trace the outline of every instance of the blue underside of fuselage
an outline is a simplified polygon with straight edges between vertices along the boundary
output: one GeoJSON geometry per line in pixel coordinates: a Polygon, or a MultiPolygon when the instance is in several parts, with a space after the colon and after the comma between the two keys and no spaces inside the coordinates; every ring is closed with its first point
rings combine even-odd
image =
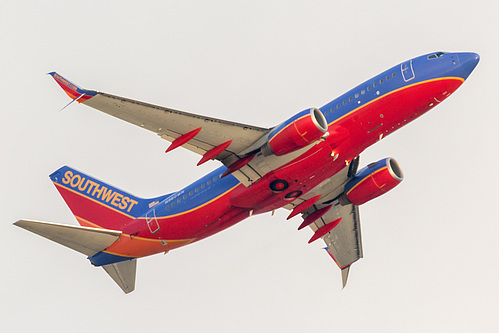
{"type": "Polygon", "coordinates": [[[89,259],[91,263],[95,266],[102,266],[106,265],[120,262],[134,259],[133,257],[129,257],[121,256],[103,252],[98,252],[98,253],[91,257],[86,258],[89,259]]]}

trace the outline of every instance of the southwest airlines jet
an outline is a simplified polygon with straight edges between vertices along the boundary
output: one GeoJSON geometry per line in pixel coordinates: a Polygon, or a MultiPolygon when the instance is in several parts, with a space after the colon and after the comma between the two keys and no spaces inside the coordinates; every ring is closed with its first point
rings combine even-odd
{"type": "Polygon", "coordinates": [[[218,119],[167,108],[104,93],[80,88],[55,72],[49,73],[71,99],[156,133],[171,143],[166,152],[181,146],[200,155],[199,165],[209,160],[219,160],[222,166],[182,189],[156,198],[143,199],[116,188],[68,166],[64,166],[52,173],[50,178],[81,226],[74,226],[27,220],[16,221],[16,225],[84,254],[94,266],[101,266],[127,294],[135,289],[136,263],[138,258],[169,251],[200,240],[223,230],[251,216],[283,208],[290,211],[288,219],[301,214],[298,230],[308,227],[312,230],[309,243],[321,239],[325,242],[327,252],[340,268],[344,287],[351,264],[363,257],[360,227],[359,206],[391,190],[403,180],[403,172],[394,158],[384,158],[358,170],[360,152],[440,104],[463,84],[480,60],[476,53],[454,53],[434,52],[401,63],[368,80],[323,106],[301,111],[275,127],[265,128],[218,119]]]}

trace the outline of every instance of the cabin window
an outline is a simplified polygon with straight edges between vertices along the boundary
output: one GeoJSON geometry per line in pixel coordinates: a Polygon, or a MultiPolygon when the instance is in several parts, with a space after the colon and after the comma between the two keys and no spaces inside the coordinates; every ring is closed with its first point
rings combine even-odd
{"type": "Polygon", "coordinates": [[[353,99],[353,97],[349,97],[349,101],[352,101],[353,99]]]}
{"type": "Polygon", "coordinates": [[[177,203],[181,203],[181,199],[180,196],[177,200],[177,203]]]}
{"type": "Polygon", "coordinates": [[[379,83],[382,84],[383,84],[383,81],[385,80],[381,79],[380,79],[379,83]]]}
{"type": "Polygon", "coordinates": [[[372,89],[371,86],[368,86],[367,89],[367,91],[370,91],[372,89]]]}
{"type": "Polygon", "coordinates": [[[326,116],[328,115],[328,111],[326,110],[324,113],[325,117],[326,116]]]}
{"type": "Polygon", "coordinates": [[[193,190],[189,191],[189,196],[192,196],[193,195],[193,191],[191,191],[193,190]]]}
{"type": "Polygon", "coordinates": [[[374,82],[373,85],[373,87],[377,87],[377,82],[374,82]]]}
{"type": "Polygon", "coordinates": [[[334,110],[334,106],[330,108],[332,109],[330,110],[332,114],[334,110]]]}
{"type": "Polygon", "coordinates": [[[213,181],[216,182],[217,181],[217,177],[215,177],[217,176],[213,177],[213,181]]]}
{"type": "Polygon", "coordinates": [[[337,109],[339,109],[341,105],[339,102],[337,105],[337,109]]]}
{"type": "Polygon", "coordinates": [[[396,72],[393,72],[392,75],[392,77],[395,77],[396,76],[396,72]]]}
{"type": "Polygon", "coordinates": [[[204,189],[205,188],[205,184],[203,184],[205,183],[201,184],[201,189],[204,189]]]}
{"type": "Polygon", "coordinates": [[[365,90],[361,90],[361,94],[364,95],[365,94],[365,90]]]}
{"type": "Polygon", "coordinates": [[[187,194],[184,194],[183,197],[184,200],[187,199],[187,194]]]}
{"type": "Polygon", "coordinates": [[[343,102],[343,105],[346,105],[347,101],[345,99],[343,102]]]}
{"type": "Polygon", "coordinates": [[[199,187],[196,187],[195,190],[196,193],[199,192],[199,187]]]}
{"type": "Polygon", "coordinates": [[[355,98],[358,98],[359,97],[359,93],[356,93],[355,96],[355,98]]]}
{"type": "Polygon", "coordinates": [[[220,175],[219,173],[219,178],[222,178],[223,174],[222,172],[220,175]]]}
{"type": "Polygon", "coordinates": [[[175,203],[173,200],[171,203],[171,204],[172,209],[175,205],[175,203]]]}
{"type": "Polygon", "coordinates": [[[167,211],[171,208],[170,207],[169,205],[165,205],[167,206],[165,207],[167,211]]]}
{"type": "Polygon", "coordinates": [[[388,74],[386,77],[386,80],[389,80],[390,78],[390,76],[388,74]]]}
{"type": "Polygon", "coordinates": [[[211,184],[211,180],[208,180],[207,183],[207,185],[210,185],[211,184]]]}

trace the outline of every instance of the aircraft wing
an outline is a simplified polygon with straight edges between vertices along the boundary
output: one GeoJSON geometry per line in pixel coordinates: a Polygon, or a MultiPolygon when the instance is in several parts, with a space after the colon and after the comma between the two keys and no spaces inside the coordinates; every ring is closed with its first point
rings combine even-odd
{"type": "MultiPolygon", "coordinates": [[[[363,257],[360,223],[360,219],[358,206],[340,200],[345,184],[356,174],[359,161],[358,156],[349,165],[332,177],[320,184],[301,198],[297,200],[291,205],[286,206],[287,209],[293,209],[304,203],[309,199],[320,196],[316,202],[302,212],[303,222],[299,229],[309,225],[314,234],[309,243],[321,237],[327,245],[326,250],[342,271],[343,288],[346,284],[351,264],[363,257]]],[[[296,215],[292,213],[290,216],[296,215]]]]}
{"type": "Polygon", "coordinates": [[[118,118],[156,133],[165,140],[172,142],[184,135],[200,129],[197,134],[182,146],[194,152],[204,156],[215,148],[224,148],[212,158],[222,161],[229,158],[232,163],[235,158],[231,155],[237,155],[270,131],[268,129],[199,115],[177,110],[100,92],[83,89],[72,83],[55,72],[50,74],[63,89],[73,100],[91,107],[118,118]],[[230,145],[226,147],[222,144],[230,141],[230,145]]]}
{"type": "Polygon", "coordinates": [[[322,237],[327,246],[326,250],[342,271],[342,276],[343,288],[346,284],[351,264],[363,257],[360,224],[359,210],[357,206],[350,204],[342,206],[337,200],[327,213],[310,225],[311,229],[315,232],[328,224],[341,218],[339,224],[322,237]]]}

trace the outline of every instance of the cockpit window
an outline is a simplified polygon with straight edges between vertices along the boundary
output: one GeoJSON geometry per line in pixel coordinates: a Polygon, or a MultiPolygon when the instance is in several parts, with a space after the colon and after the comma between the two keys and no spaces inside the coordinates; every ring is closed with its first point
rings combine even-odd
{"type": "Polygon", "coordinates": [[[434,54],[432,54],[427,57],[429,60],[438,58],[445,54],[445,52],[438,52],[434,54]]]}

